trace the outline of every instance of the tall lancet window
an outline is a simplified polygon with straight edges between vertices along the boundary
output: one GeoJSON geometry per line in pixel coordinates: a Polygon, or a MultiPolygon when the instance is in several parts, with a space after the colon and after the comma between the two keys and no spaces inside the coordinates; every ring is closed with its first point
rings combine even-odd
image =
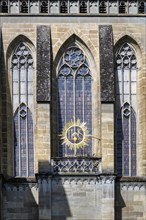
{"type": "Polygon", "coordinates": [[[13,125],[14,135],[13,142],[14,140],[14,176],[34,176],[34,155],[33,132],[33,119],[32,115],[33,109],[33,59],[30,51],[28,47],[24,43],[20,43],[13,53],[11,62],[12,68],[12,89],[13,109],[14,121],[13,125]]]}
{"type": "Polygon", "coordinates": [[[117,162],[117,169],[118,175],[122,176],[136,176],[136,110],[137,112],[136,105],[136,88],[137,66],[137,62],[135,52],[131,45],[128,43],[124,43],[117,52],[116,57],[116,141],[117,149],[116,147],[117,158],[116,156],[117,162]]]}
{"type": "Polygon", "coordinates": [[[92,141],[91,137],[92,131],[92,98],[91,94],[92,88],[92,79],[88,61],[86,56],[82,50],[75,44],[72,44],[64,53],[61,58],[59,64],[57,72],[58,72],[58,76],[57,80],[58,84],[58,138],[59,156],[92,156],[92,141]]]}

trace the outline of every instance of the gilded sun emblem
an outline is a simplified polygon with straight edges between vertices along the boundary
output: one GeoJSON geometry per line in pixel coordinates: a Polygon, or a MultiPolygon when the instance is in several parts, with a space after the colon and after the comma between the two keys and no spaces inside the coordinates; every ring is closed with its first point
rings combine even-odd
{"type": "Polygon", "coordinates": [[[75,150],[79,148],[83,148],[87,145],[88,141],[89,133],[85,122],[80,122],[79,118],[78,120],[71,121],[66,123],[62,131],[61,135],[62,145],[65,144],[70,148],[75,150]]]}

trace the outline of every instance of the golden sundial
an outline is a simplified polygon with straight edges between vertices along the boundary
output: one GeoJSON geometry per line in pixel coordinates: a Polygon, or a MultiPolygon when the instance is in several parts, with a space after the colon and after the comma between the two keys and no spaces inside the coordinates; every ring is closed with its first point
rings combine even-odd
{"type": "Polygon", "coordinates": [[[76,150],[80,148],[84,148],[87,145],[88,141],[89,133],[85,122],[80,122],[79,118],[78,120],[71,120],[71,121],[66,123],[62,131],[61,135],[62,145],[65,144],[71,149],[74,149],[74,153],[76,156],[76,150]]]}

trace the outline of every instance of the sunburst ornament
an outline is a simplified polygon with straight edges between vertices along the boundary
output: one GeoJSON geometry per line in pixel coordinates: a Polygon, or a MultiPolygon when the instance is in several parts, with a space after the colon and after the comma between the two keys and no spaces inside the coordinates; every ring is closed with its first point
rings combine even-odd
{"type": "Polygon", "coordinates": [[[76,153],[76,149],[83,148],[88,145],[88,141],[89,133],[85,122],[80,122],[79,118],[78,120],[71,120],[71,121],[66,123],[62,131],[61,135],[62,145],[66,144],[70,149],[74,149],[76,153]]]}

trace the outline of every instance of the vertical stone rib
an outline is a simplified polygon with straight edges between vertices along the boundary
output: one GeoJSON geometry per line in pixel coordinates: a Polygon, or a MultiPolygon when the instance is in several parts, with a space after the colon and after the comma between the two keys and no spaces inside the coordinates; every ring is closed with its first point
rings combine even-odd
{"type": "Polygon", "coordinates": [[[113,39],[112,26],[110,25],[100,25],[99,28],[99,43],[100,65],[100,72],[101,90],[101,102],[114,102],[115,98],[114,91],[114,65],[113,46],[113,39]]]}
{"type": "Polygon", "coordinates": [[[37,27],[37,102],[49,102],[51,98],[50,93],[50,87],[51,69],[51,57],[52,59],[51,53],[52,55],[51,48],[51,28],[47,26],[42,25],[37,27]]]}

